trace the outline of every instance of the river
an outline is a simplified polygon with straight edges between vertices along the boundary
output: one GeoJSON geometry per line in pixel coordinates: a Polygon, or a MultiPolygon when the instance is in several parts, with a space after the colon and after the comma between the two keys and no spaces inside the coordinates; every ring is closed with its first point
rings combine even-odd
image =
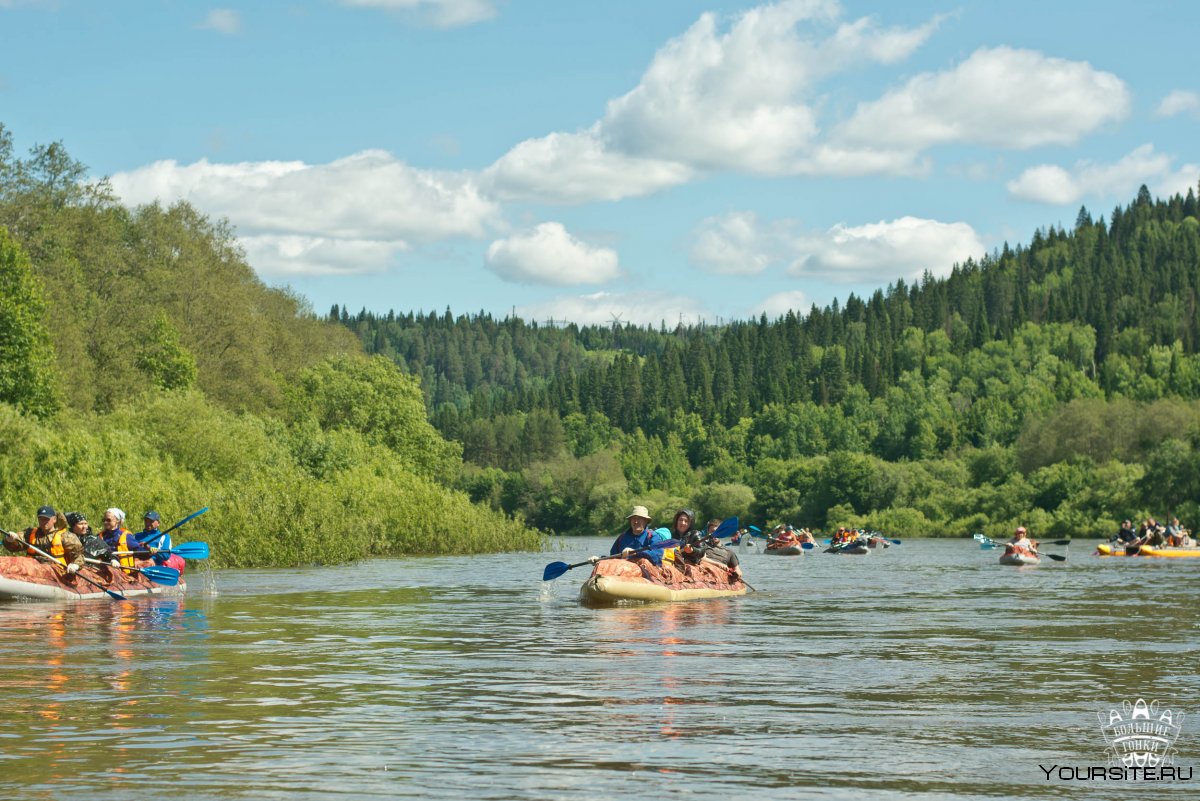
{"type": "Polygon", "coordinates": [[[1105,766],[1106,744],[1098,715],[1140,698],[1183,718],[1176,766],[1200,763],[1199,560],[1101,559],[1079,542],[1065,561],[1028,569],[1000,567],[995,554],[967,541],[913,540],[864,557],[819,554],[780,558],[741,550],[746,576],[758,591],[745,597],[646,607],[589,609],[575,600],[586,566],[544,583],[541,569],[552,560],[577,561],[607,550],[608,539],[569,539],[553,552],[454,558],[385,559],[330,569],[209,571],[193,562],[187,598],[65,604],[0,603],[0,798],[107,801],[178,796],[188,800],[370,798],[587,799],[711,797],[889,799],[1180,797],[1200,782],[1097,782],[1048,777],[1039,766],[1105,766]]]}

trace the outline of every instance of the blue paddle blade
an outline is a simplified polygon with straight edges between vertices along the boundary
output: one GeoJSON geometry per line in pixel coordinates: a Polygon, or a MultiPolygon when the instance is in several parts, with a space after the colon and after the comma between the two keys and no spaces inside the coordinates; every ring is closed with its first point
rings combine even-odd
{"type": "Polygon", "coordinates": [[[718,539],[729,536],[736,532],[739,526],[739,522],[737,517],[732,517],[724,520],[720,523],[711,536],[718,538],[718,539]]]}
{"type": "Polygon", "coordinates": [[[180,577],[179,571],[173,568],[163,566],[161,567],[147,567],[141,568],[140,572],[152,582],[165,586],[175,586],[179,583],[180,577]]]}
{"type": "Polygon", "coordinates": [[[809,542],[804,542],[799,544],[803,550],[811,550],[815,547],[813,543],[809,542]]]}
{"type": "Polygon", "coordinates": [[[748,529],[753,532],[761,532],[760,528],[752,524],[748,526],[748,529]]]}
{"type": "Polygon", "coordinates": [[[559,561],[548,564],[545,568],[543,574],[543,581],[552,580],[564,574],[570,567],[567,563],[559,561]]]}
{"type": "Polygon", "coordinates": [[[186,559],[205,559],[209,558],[209,544],[202,542],[191,542],[185,543],[163,552],[176,554],[186,559]]]}

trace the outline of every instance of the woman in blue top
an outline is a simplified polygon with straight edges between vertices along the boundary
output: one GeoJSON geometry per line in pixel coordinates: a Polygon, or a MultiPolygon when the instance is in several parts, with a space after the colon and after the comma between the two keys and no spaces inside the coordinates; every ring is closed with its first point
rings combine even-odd
{"type": "MultiPolygon", "coordinates": [[[[617,537],[610,550],[610,555],[621,555],[628,559],[633,551],[637,551],[650,547],[654,541],[653,532],[646,529],[651,519],[648,510],[645,506],[635,506],[628,518],[628,528],[617,537]]],[[[663,555],[662,548],[639,553],[640,557],[648,559],[656,566],[661,567],[663,555]]]]}

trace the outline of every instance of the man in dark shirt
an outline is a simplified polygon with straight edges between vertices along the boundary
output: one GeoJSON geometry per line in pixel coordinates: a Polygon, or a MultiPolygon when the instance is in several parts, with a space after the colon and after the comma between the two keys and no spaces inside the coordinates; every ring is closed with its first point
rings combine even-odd
{"type": "Polygon", "coordinates": [[[736,553],[722,545],[719,540],[711,534],[714,528],[710,526],[709,532],[704,542],[702,558],[715,562],[723,566],[729,571],[731,582],[742,577],[742,573],[736,553]]]}

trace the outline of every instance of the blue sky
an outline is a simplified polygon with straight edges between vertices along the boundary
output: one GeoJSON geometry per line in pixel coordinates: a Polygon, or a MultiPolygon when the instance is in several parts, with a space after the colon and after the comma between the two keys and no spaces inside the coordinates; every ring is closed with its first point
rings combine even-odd
{"type": "Polygon", "coordinates": [[[1200,182],[1200,81],[1194,63],[1200,4],[1192,2],[868,2],[809,0],[768,4],[629,0],[589,3],[518,0],[293,0],[219,5],[185,0],[97,3],[80,0],[0,0],[0,117],[20,150],[59,139],[129,204],[182,199],[234,225],[250,263],[268,283],[293,286],[322,313],[335,302],[351,308],[510,313],[540,320],[667,322],[771,316],[879,288],[1029,238],[1036,227],[1072,223],[1081,204],[1098,216],[1132,199],[1143,182],[1158,196],[1184,191],[1200,182]]]}

